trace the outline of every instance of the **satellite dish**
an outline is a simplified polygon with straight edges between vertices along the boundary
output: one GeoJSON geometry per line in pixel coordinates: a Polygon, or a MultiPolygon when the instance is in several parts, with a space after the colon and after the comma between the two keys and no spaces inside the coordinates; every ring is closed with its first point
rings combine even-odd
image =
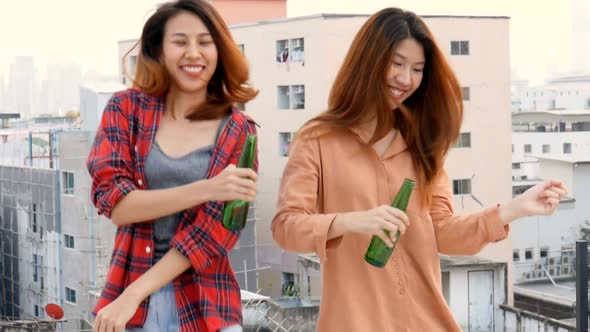
{"type": "Polygon", "coordinates": [[[50,303],[46,305],[45,310],[48,316],[54,319],[59,320],[63,318],[64,314],[64,312],[62,308],[58,305],[53,303],[50,303]]]}

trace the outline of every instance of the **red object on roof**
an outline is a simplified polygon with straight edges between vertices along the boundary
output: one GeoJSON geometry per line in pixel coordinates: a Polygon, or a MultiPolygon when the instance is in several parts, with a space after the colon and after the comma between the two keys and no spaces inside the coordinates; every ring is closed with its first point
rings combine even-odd
{"type": "Polygon", "coordinates": [[[59,320],[63,318],[64,314],[64,312],[62,308],[58,305],[53,303],[50,303],[46,305],[45,310],[48,316],[54,319],[59,320]]]}

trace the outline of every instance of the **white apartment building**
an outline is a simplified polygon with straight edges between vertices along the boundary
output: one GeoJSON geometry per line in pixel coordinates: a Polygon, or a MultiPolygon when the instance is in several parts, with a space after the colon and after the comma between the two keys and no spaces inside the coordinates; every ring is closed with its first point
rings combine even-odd
{"type": "Polygon", "coordinates": [[[590,76],[586,75],[572,75],[574,74],[552,78],[547,80],[546,84],[538,86],[529,86],[528,81],[521,80],[512,82],[513,87],[512,98],[514,112],[522,112],[554,110],[585,110],[590,110],[590,76]]]}
{"type": "MultiPolygon", "coordinates": [[[[245,106],[245,111],[259,123],[259,157],[260,161],[259,192],[256,205],[258,261],[261,266],[269,265],[272,269],[259,272],[259,284],[265,294],[280,295],[284,285],[292,283],[297,272],[297,256],[282,250],[274,244],[270,229],[276,206],[279,184],[288,156],[288,147],[296,132],[305,122],[326,109],[328,96],[332,82],[354,36],[369,15],[319,15],[265,21],[249,24],[234,25],[230,27],[235,39],[249,60],[252,83],[261,90],[259,96],[245,106]]],[[[510,118],[510,75],[508,35],[508,17],[426,16],[425,20],[433,32],[440,47],[447,55],[463,86],[465,111],[461,137],[455,148],[450,151],[446,165],[455,196],[454,200],[456,213],[467,213],[511,199],[510,156],[511,125],[510,118]]],[[[483,258],[508,264],[508,279],[506,283],[506,301],[511,304],[511,238],[504,241],[490,245],[478,255],[483,258]]],[[[469,307],[468,301],[451,302],[451,307],[458,317],[468,317],[469,307]]],[[[449,278],[467,280],[467,270],[450,270],[449,278]]],[[[119,42],[119,55],[125,54],[136,41],[131,40],[119,42]]],[[[447,284],[464,288],[447,290],[453,293],[466,294],[468,285],[451,281],[447,284]]],[[[319,292],[319,277],[311,281],[312,292],[319,292]]],[[[483,277],[494,283],[501,277],[491,274],[483,277]]],[[[133,65],[136,48],[125,61],[133,65]]],[[[121,82],[129,82],[121,76],[121,82]]]]}
{"type": "Polygon", "coordinates": [[[512,114],[513,129],[512,136],[512,166],[513,194],[520,194],[525,190],[543,179],[539,173],[539,157],[582,158],[590,157],[590,111],[562,110],[518,112],[512,114]]]}

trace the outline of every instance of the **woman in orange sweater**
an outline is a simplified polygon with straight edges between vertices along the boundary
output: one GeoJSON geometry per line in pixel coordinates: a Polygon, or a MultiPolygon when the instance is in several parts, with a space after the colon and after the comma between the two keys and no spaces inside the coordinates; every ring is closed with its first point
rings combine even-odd
{"type": "Polygon", "coordinates": [[[446,155],[459,134],[462,120],[462,89],[425,23],[413,13],[390,7],[370,17],[356,36],[332,87],[328,109],[305,125],[293,144],[281,183],[278,210],[272,224],[273,237],[282,248],[293,251],[318,253],[321,263],[323,284],[318,331],[461,331],[442,295],[439,254],[464,255],[477,254],[486,244],[507,238],[509,223],[525,215],[547,215],[553,213],[567,190],[561,181],[551,180],[533,187],[511,201],[463,216],[454,216],[449,180],[443,168],[446,155]],[[378,236],[392,247],[397,229],[403,234],[389,262],[382,269],[370,265],[362,259],[372,236],[378,236]],[[415,180],[416,185],[405,213],[390,206],[405,177],[415,180]]]}

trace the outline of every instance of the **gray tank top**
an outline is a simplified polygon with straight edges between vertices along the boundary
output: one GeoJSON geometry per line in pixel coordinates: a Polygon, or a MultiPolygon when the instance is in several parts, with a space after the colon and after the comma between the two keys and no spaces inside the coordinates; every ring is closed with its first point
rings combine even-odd
{"type": "MultiPolygon", "coordinates": [[[[180,186],[206,178],[209,165],[213,153],[214,145],[205,146],[178,158],[171,157],[165,154],[155,140],[145,162],[145,174],[149,189],[165,189],[180,186]]],[[[154,220],[154,227],[155,249],[154,258],[156,263],[170,248],[170,241],[175,233],[182,214],[182,212],[177,213],[154,220]]],[[[225,117],[218,128],[215,140],[216,141],[222,129],[227,121],[228,117],[225,117]]]]}

